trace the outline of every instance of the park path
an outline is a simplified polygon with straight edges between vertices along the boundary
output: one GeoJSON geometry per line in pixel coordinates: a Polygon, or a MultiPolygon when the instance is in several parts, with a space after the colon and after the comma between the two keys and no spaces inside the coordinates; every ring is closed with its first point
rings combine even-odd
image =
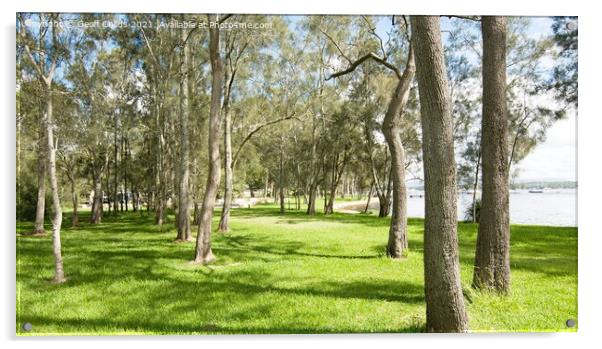
{"type": "MultiPolygon", "coordinates": [[[[333,207],[335,212],[351,214],[357,214],[364,211],[367,200],[363,198],[363,200],[352,201],[335,203],[333,207]]],[[[370,201],[369,209],[374,209],[378,210],[379,206],[378,197],[373,197],[370,201]]]]}

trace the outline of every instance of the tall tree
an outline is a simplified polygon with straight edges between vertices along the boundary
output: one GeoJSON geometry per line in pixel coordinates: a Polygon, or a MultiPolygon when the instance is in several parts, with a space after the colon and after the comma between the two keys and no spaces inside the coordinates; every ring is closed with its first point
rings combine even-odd
{"type": "Polygon", "coordinates": [[[482,173],[483,191],[479,225],[478,231],[473,285],[478,288],[494,290],[501,293],[508,293],[510,286],[510,272],[509,249],[510,234],[509,225],[509,195],[508,178],[509,174],[508,147],[508,110],[506,98],[506,19],[502,17],[482,16],[483,48],[483,100],[481,149],[483,174],[482,173]]]}
{"type": "Polygon", "coordinates": [[[191,87],[189,73],[191,68],[190,61],[190,48],[187,41],[193,30],[186,30],[182,29],[181,34],[182,47],[181,76],[181,80],[179,89],[180,95],[180,110],[179,114],[180,128],[180,159],[178,200],[178,209],[177,240],[184,241],[191,239],[190,230],[190,205],[189,182],[190,172],[189,149],[189,140],[188,121],[190,108],[189,105],[189,95],[191,87]]]}
{"type": "Polygon", "coordinates": [[[452,108],[443,51],[439,18],[434,16],[414,16],[411,21],[413,30],[413,42],[416,58],[416,68],[419,91],[422,126],[425,194],[424,265],[427,332],[461,332],[467,329],[467,318],[460,279],[456,209],[456,171],[453,136],[452,108]]]}
{"type": "Polygon", "coordinates": [[[223,60],[220,51],[220,34],[218,24],[227,19],[229,15],[221,17],[218,15],[208,15],[207,17],[210,24],[209,33],[209,52],[212,76],[210,113],[209,118],[209,134],[208,139],[209,159],[209,170],[201,209],[196,242],[196,249],[195,262],[205,264],[210,262],[215,259],[211,247],[211,231],[213,212],[216,197],[220,179],[220,151],[219,147],[221,123],[221,106],[223,82],[223,60]]]}
{"type": "Polygon", "coordinates": [[[249,44],[249,37],[244,33],[236,32],[234,33],[228,33],[225,40],[226,46],[224,75],[225,89],[225,93],[222,108],[224,123],[224,148],[225,156],[224,167],[225,175],[224,198],[220,221],[218,225],[218,230],[224,232],[229,231],[229,224],[230,210],[233,198],[233,173],[232,132],[231,95],[232,96],[235,79],[238,71],[238,65],[243,55],[249,44]]]}
{"type": "Polygon", "coordinates": [[[58,14],[45,15],[39,14],[39,28],[35,31],[28,31],[27,26],[29,21],[25,20],[23,15],[19,14],[20,43],[24,48],[28,57],[35,68],[38,78],[44,82],[46,97],[46,109],[44,117],[44,121],[47,151],[48,156],[47,167],[52,195],[53,213],[52,224],[52,237],[54,261],[54,283],[62,283],[66,281],[63,264],[60,235],[62,222],[62,213],[56,169],[56,148],[54,136],[53,103],[53,80],[61,57],[65,52],[58,38],[59,34],[57,24],[60,19],[58,14]]]}
{"type": "MultiPolygon", "coordinates": [[[[337,48],[342,57],[348,62],[348,69],[332,74],[328,79],[344,75],[354,71],[359,65],[368,60],[372,60],[386,67],[395,73],[398,79],[398,83],[391,97],[382,127],[382,131],[388,144],[391,155],[391,170],[393,182],[393,210],[387,247],[387,255],[392,258],[402,258],[407,252],[408,245],[407,238],[407,194],[405,182],[405,153],[401,138],[403,112],[409,97],[411,84],[413,80],[415,71],[414,54],[411,43],[409,45],[406,64],[402,73],[398,68],[387,61],[388,54],[382,45],[382,41],[379,37],[381,44],[381,56],[370,52],[353,61],[346,56],[334,40],[330,40],[337,48]]],[[[369,32],[378,38],[375,27],[370,26],[369,32]]],[[[406,26],[405,31],[409,33],[409,28],[404,20],[406,26]]],[[[411,40],[408,33],[408,44],[411,40]]],[[[326,37],[331,38],[326,32],[326,37]]]]}

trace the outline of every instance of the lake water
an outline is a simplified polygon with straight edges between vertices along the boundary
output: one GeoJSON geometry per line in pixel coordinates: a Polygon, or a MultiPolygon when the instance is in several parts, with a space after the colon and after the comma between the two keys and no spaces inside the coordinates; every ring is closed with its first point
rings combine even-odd
{"type": "MultiPolygon", "coordinates": [[[[558,226],[577,226],[577,210],[576,205],[577,195],[577,191],[573,189],[560,189],[556,190],[546,190],[542,193],[530,193],[526,190],[522,191],[514,191],[510,193],[510,223],[515,224],[549,225],[558,226]]],[[[408,217],[424,217],[424,198],[414,196],[408,198],[408,217]]],[[[466,208],[472,203],[472,195],[468,194],[460,194],[458,200],[458,220],[464,220],[466,208]]],[[[410,191],[410,195],[423,194],[419,192],[410,191]]]]}

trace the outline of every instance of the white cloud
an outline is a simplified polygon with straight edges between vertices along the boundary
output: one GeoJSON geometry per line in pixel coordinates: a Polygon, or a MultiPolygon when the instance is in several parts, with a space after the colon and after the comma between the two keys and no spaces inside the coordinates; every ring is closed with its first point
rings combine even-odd
{"type": "Polygon", "coordinates": [[[571,113],[568,118],[557,122],[548,130],[546,141],[540,144],[521,162],[517,166],[519,170],[518,180],[524,181],[527,180],[576,180],[576,115],[571,113]]]}

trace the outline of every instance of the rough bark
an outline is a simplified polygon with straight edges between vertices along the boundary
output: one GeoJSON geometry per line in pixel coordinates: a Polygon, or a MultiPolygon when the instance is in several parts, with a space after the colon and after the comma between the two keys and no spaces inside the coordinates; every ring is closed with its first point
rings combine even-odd
{"type": "Polygon", "coordinates": [[[482,198],[480,220],[478,232],[473,285],[477,288],[492,290],[503,294],[508,293],[510,286],[509,242],[510,238],[509,223],[508,152],[508,123],[506,93],[506,19],[502,17],[491,17],[487,16],[482,18],[483,49],[483,102],[481,147],[483,167],[482,182],[482,198]]]}
{"type": "Polygon", "coordinates": [[[387,247],[387,256],[393,258],[398,259],[404,257],[407,253],[408,246],[407,235],[407,192],[405,182],[405,151],[401,140],[402,124],[402,112],[408,100],[411,84],[415,74],[414,53],[410,44],[406,67],[398,84],[389,104],[382,126],[382,130],[388,145],[391,154],[391,158],[393,190],[393,208],[387,247]]]}
{"type": "MultiPolygon", "coordinates": [[[[223,78],[223,62],[219,50],[219,29],[216,27],[210,27],[209,32],[209,51],[212,75],[212,84],[209,123],[208,151],[209,157],[209,171],[200,214],[197,239],[196,242],[196,251],[195,262],[205,264],[210,262],[215,259],[211,249],[211,226],[215,201],[220,179],[220,154],[219,143],[221,123],[220,109],[221,105],[223,78]]],[[[208,22],[218,22],[218,15],[208,15],[208,22]]]]}
{"type": "Polygon", "coordinates": [[[182,29],[182,40],[184,43],[184,51],[182,63],[182,76],[180,85],[180,165],[178,199],[178,213],[177,240],[187,241],[191,239],[190,230],[190,203],[189,184],[190,171],[189,148],[189,133],[188,129],[189,107],[189,75],[189,46],[185,41],[188,34],[182,29]]]}
{"type": "Polygon", "coordinates": [[[457,206],[456,170],[454,154],[453,131],[450,96],[442,44],[439,17],[433,16],[414,16],[411,21],[413,30],[413,42],[416,58],[417,77],[419,88],[423,145],[423,158],[425,191],[424,265],[427,332],[461,332],[467,330],[467,319],[460,279],[457,232],[457,206]]]}

